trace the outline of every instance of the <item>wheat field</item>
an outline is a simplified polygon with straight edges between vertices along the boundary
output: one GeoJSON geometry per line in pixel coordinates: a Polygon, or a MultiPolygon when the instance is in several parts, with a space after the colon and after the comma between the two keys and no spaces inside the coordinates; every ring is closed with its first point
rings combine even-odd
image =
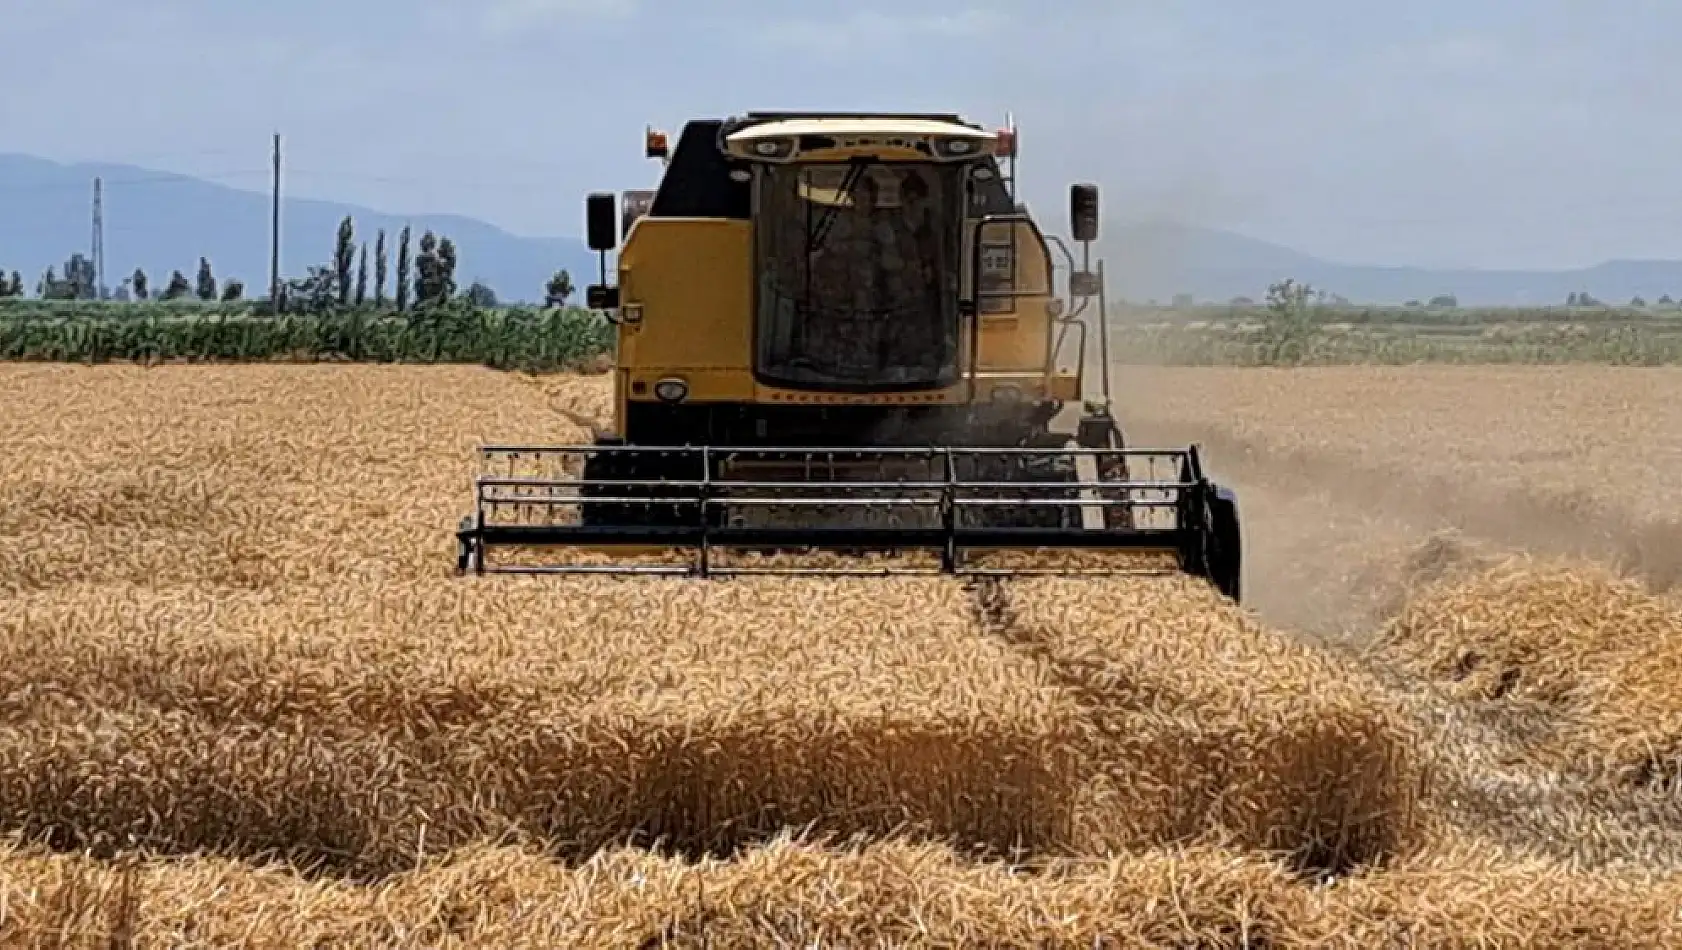
{"type": "Polygon", "coordinates": [[[1682,488],[1672,475],[1682,463],[1682,369],[1587,366],[1527,367],[1421,365],[1404,367],[1329,367],[1270,369],[1123,367],[1115,372],[1115,393],[1135,443],[1202,444],[1215,474],[1238,485],[1248,509],[1268,518],[1267,530],[1252,534],[1249,584],[1253,605],[1276,622],[1323,635],[1369,635],[1395,605],[1389,574],[1437,529],[1461,529],[1514,550],[1604,564],[1666,590],[1682,582],[1682,488]]]}
{"type": "MultiPolygon", "coordinates": [[[[1362,637],[1326,638],[1291,616],[1287,585],[1258,589],[1259,610],[1233,606],[1193,579],[656,579],[455,577],[452,530],[467,505],[477,443],[582,441],[609,405],[602,377],[524,376],[472,368],[343,366],[33,367],[0,368],[0,808],[0,945],[271,946],[1655,946],[1682,939],[1682,831],[1671,778],[1682,758],[1682,703],[1666,688],[1682,654],[1682,606],[1652,589],[1656,574],[1550,559],[1506,538],[1445,539],[1412,508],[1371,532],[1349,485],[1310,496],[1281,490],[1264,458],[1210,456],[1240,487],[1262,577],[1325,575],[1333,547],[1295,565],[1262,538],[1320,528],[1373,544],[1361,578],[1326,586],[1369,624],[1362,637]]],[[[1271,446],[1336,439],[1333,422],[1291,417],[1306,396],[1262,375],[1176,385],[1224,387],[1244,438],[1271,446]]],[[[1513,432],[1558,380],[1502,371],[1513,432]]],[[[1146,429],[1214,427],[1186,402],[1139,403],[1146,429]]],[[[1414,394],[1443,384],[1373,376],[1373,418],[1414,394]]],[[[1464,432],[1432,472],[1485,465],[1464,432]]],[[[1339,458],[1369,465],[1387,449],[1365,443],[1339,458]]],[[[1564,431],[1557,444],[1593,456],[1600,444],[1564,431]]],[[[1590,425],[1550,411],[1540,429],[1590,425]]],[[[1557,458],[1539,486],[1572,468],[1557,458]]]]}

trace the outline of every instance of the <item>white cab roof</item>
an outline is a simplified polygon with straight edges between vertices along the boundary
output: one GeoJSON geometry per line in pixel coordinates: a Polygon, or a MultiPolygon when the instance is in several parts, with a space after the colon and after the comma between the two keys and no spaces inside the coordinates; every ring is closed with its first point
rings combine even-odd
{"type": "Polygon", "coordinates": [[[883,117],[879,118],[807,118],[774,120],[754,124],[727,136],[729,142],[752,141],[763,138],[792,137],[808,135],[855,136],[959,137],[988,141],[996,139],[996,134],[959,123],[929,119],[883,117]]]}

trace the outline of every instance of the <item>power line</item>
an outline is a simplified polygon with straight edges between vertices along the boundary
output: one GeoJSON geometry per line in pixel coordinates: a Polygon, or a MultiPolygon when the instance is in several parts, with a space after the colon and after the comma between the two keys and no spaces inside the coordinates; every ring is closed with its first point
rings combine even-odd
{"type": "Polygon", "coordinates": [[[270,297],[271,305],[278,310],[280,297],[280,256],[281,166],[281,138],[278,132],[273,136],[273,184],[271,218],[271,268],[270,297]]]}
{"type": "Polygon", "coordinates": [[[99,177],[95,177],[94,182],[92,214],[92,232],[91,253],[95,274],[95,296],[103,298],[105,286],[104,279],[104,241],[102,181],[99,177]]]}

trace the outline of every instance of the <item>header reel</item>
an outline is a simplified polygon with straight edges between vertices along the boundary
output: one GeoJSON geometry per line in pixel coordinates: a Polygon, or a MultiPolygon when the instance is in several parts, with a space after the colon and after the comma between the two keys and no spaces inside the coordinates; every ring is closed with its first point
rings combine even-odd
{"type": "Polygon", "coordinates": [[[1236,502],[1204,477],[1196,448],[1172,450],[1101,448],[730,448],[597,446],[495,446],[482,448],[475,508],[458,529],[458,571],[476,573],[592,573],[715,576],[750,573],[853,574],[1193,573],[1235,599],[1240,596],[1240,554],[1236,502]]]}

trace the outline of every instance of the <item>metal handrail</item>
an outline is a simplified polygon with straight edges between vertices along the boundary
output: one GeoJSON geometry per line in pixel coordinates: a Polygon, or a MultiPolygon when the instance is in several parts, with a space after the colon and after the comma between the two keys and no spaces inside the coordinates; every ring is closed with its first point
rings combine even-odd
{"type": "Polygon", "coordinates": [[[1049,448],[1006,446],[884,446],[880,447],[782,446],[608,445],[569,445],[517,446],[487,445],[479,449],[481,455],[508,453],[565,455],[620,454],[680,454],[703,457],[745,455],[772,457],[794,455],[917,456],[975,456],[1006,455],[1029,456],[1096,454],[1135,457],[1183,458],[1196,452],[1196,447],[1139,447],[1114,448],[1073,446],[1049,448]]]}

